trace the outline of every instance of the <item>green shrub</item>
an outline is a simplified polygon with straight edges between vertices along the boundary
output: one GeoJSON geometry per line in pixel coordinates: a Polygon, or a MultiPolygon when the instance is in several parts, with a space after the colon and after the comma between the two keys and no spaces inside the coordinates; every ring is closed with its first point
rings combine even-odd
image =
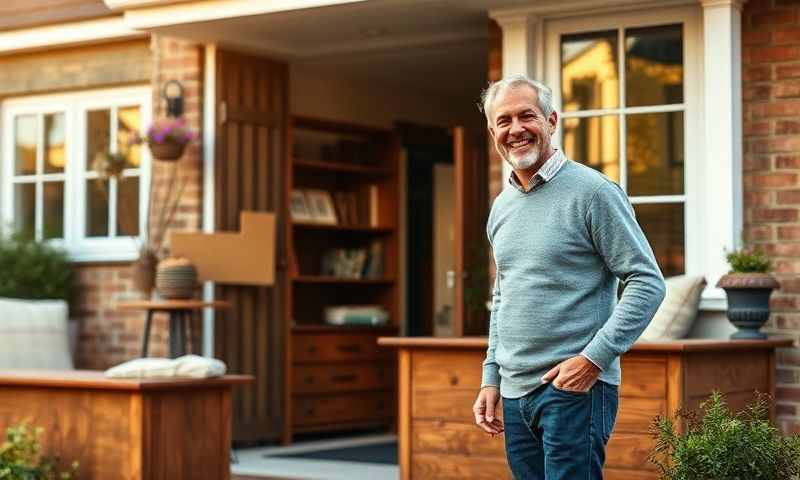
{"type": "Polygon", "coordinates": [[[73,268],[65,252],[44,242],[37,242],[25,235],[17,233],[0,237],[0,297],[27,299],[62,299],[72,304],[76,293],[73,268]]]}
{"type": "Polygon", "coordinates": [[[771,261],[759,247],[753,248],[743,247],[743,248],[729,252],[726,251],[726,258],[731,268],[733,273],[754,273],[752,272],[763,273],[768,272],[771,268],[771,261]]]}
{"type": "Polygon", "coordinates": [[[678,412],[675,421],[686,420],[686,430],[682,433],[677,433],[674,421],[667,417],[657,417],[651,427],[651,432],[656,440],[656,445],[649,459],[660,469],[662,480],[783,480],[796,479],[800,474],[800,436],[782,437],[769,421],[769,396],[758,393],[756,400],[742,412],[733,415],[720,394],[715,391],[700,407],[706,414],[701,421],[695,413],[678,412]]]}
{"type": "Polygon", "coordinates": [[[77,461],[73,463],[68,471],[59,471],[60,462],[58,458],[41,456],[39,438],[44,430],[40,427],[31,432],[28,428],[27,422],[23,422],[19,425],[6,428],[6,439],[0,446],[0,480],[60,480],[77,479],[78,467],[77,461]]]}

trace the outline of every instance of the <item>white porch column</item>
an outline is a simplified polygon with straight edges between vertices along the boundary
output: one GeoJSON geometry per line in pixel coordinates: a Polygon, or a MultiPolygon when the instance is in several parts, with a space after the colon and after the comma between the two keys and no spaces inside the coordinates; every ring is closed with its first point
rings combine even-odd
{"type": "MultiPolygon", "coordinates": [[[[489,16],[497,22],[502,31],[502,73],[503,77],[515,74],[523,74],[533,78],[538,78],[543,72],[543,29],[542,20],[522,9],[489,12],[489,16]]],[[[504,181],[511,174],[511,168],[507,162],[503,162],[502,166],[503,184],[503,188],[509,185],[504,181]]]]}
{"type": "Polygon", "coordinates": [[[708,254],[703,260],[703,268],[710,288],[706,296],[720,307],[724,306],[724,292],[714,286],[720,276],[727,272],[728,268],[724,257],[723,248],[731,248],[741,243],[743,217],[742,194],[742,104],[741,81],[741,16],[742,0],[700,0],[703,8],[704,38],[704,113],[705,133],[704,178],[701,201],[705,206],[706,215],[702,251],[708,254]]]}

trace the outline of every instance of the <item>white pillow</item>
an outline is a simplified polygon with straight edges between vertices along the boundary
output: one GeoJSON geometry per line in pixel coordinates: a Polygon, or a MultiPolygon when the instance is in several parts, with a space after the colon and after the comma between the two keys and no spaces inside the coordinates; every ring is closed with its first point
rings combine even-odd
{"type": "Polygon", "coordinates": [[[666,293],[665,298],[656,313],[654,317],[640,338],[646,341],[672,340],[684,338],[691,328],[696,318],[702,292],[707,284],[703,276],[693,276],[683,275],[666,278],[666,293]]]}
{"type": "Polygon", "coordinates": [[[68,370],[74,368],[69,348],[68,331],[68,304],[62,300],[24,300],[5,298],[0,298],[0,337],[2,344],[0,351],[0,368],[11,369],[37,369],[68,370]]]}
{"type": "Polygon", "coordinates": [[[226,371],[226,365],[220,360],[193,355],[186,355],[175,359],[161,358],[140,358],[128,361],[113,367],[105,371],[105,376],[109,378],[206,378],[224,375],[226,371]]]}

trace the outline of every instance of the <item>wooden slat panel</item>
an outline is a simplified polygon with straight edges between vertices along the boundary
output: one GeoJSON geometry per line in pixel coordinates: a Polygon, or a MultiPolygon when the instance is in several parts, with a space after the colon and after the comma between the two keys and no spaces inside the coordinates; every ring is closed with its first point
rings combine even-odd
{"type": "Polygon", "coordinates": [[[656,399],[628,397],[620,397],[618,413],[614,429],[614,432],[621,433],[647,433],[654,418],[659,415],[667,415],[667,407],[665,399],[656,399]]]}
{"type": "Polygon", "coordinates": [[[656,470],[655,466],[647,460],[650,453],[656,441],[648,434],[633,434],[615,433],[611,436],[606,453],[606,467],[627,468],[641,470],[656,470]]]}
{"type": "Polygon", "coordinates": [[[750,351],[748,352],[722,352],[691,354],[686,354],[690,359],[686,364],[686,387],[685,392],[687,396],[708,395],[713,389],[724,393],[758,390],[764,392],[768,391],[769,385],[769,379],[765,374],[769,365],[769,351],[750,351]]]}
{"type": "Polygon", "coordinates": [[[451,455],[420,453],[412,454],[412,479],[417,480],[497,480],[512,479],[512,475],[504,458],[488,460],[484,458],[468,460],[461,456],[451,455]]]}
{"type": "MultiPolygon", "coordinates": [[[[240,212],[245,210],[281,212],[285,193],[283,179],[278,177],[281,165],[285,160],[287,121],[284,107],[287,95],[285,78],[288,72],[285,64],[254,56],[218,50],[216,79],[218,108],[215,171],[215,226],[216,230],[235,231],[239,229],[240,212]],[[260,119],[267,116],[273,120],[266,127],[260,119]]],[[[286,294],[285,275],[278,274],[274,288],[228,286],[216,289],[218,297],[228,300],[236,306],[236,310],[216,321],[218,355],[227,362],[231,371],[252,373],[257,379],[250,388],[239,390],[233,400],[235,441],[279,439],[286,429],[285,373],[288,369],[286,340],[287,334],[282,296],[286,294]]],[[[282,229],[277,234],[277,258],[283,258],[285,250],[284,233],[282,229]]]]}
{"type": "Polygon", "coordinates": [[[481,429],[474,424],[449,422],[436,420],[414,420],[412,428],[413,433],[412,444],[413,454],[422,453],[449,454],[460,455],[468,459],[475,457],[501,459],[505,459],[504,436],[491,437],[481,429]]]}
{"type": "Polygon", "coordinates": [[[394,368],[391,363],[376,364],[370,363],[362,363],[358,364],[312,365],[296,365],[293,370],[292,392],[297,393],[312,393],[341,392],[376,389],[380,390],[393,389],[395,382],[394,368]]]}
{"type": "Polygon", "coordinates": [[[454,388],[472,388],[476,390],[480,387],[482,368],[483,354],[478,352],[431,352],[416,352],[414,359],[414,390],[448,390],[454,388]]]}
{"type": "Polygon", "coordinates": [[[663,398],[667,389],[666,364],[661,362],[641,361],[632,358],[622,364],[622,381],[619,395],[629,397],[663,398]]]}

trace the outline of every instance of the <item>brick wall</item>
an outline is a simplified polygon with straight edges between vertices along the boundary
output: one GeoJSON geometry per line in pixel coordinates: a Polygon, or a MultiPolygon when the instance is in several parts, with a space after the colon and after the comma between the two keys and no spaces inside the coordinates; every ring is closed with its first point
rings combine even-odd
{"type": "MultiPolygon", "coordinates": [[[[139,356],[141,349],[141,335],[144,323],[144,314],[140,312],[121,312],[114,310],[113,304],[118,300],[138,297],[138,293],[133,288],[130,264],[92,264],[79,266],[78,271],[82,297],[78,307],[80,331],[76,363],[79,368],[103,369],[126,360],[139,356]]],[[[177,79],[184,87],[185,115],[192,130],[199,132],[202,124],[202,49],[196,45],[174,39],[154,36],[150,41],[154,118],[164,115],[165,105],[161,96],[161,86],[168,80],[177,79]]],[[[154,161],[152,173],[151,229],[155,228],[159,207],[169,188],[172,169],[177,168],[177,177],[187,182],[171,228],[178,230],[198,230],[202,225],[202,156],[199,142],[194,142],[177,164],[154,161]]],[[[149,355],[154,356],[165,356],[167,352],[166,317],[156,316],[152,330],[149,355]]]]}
{"type": "MultiPolygon", "coordinates": [[[[781,283],[781,291],[773,293],[771,304],[773,312],[769,326],[770,332],[800,338],[800,171],[800,2],[789,0],[750,0],[745,5],[742,17],[744,129],[744,236],[747,241],[761,246],[773,258],[775,275],[781,283]]],[[[779,351],[778,366],[777,410],[779,424],[786,433],[800,433],[800,348],[779,351]]]]}

